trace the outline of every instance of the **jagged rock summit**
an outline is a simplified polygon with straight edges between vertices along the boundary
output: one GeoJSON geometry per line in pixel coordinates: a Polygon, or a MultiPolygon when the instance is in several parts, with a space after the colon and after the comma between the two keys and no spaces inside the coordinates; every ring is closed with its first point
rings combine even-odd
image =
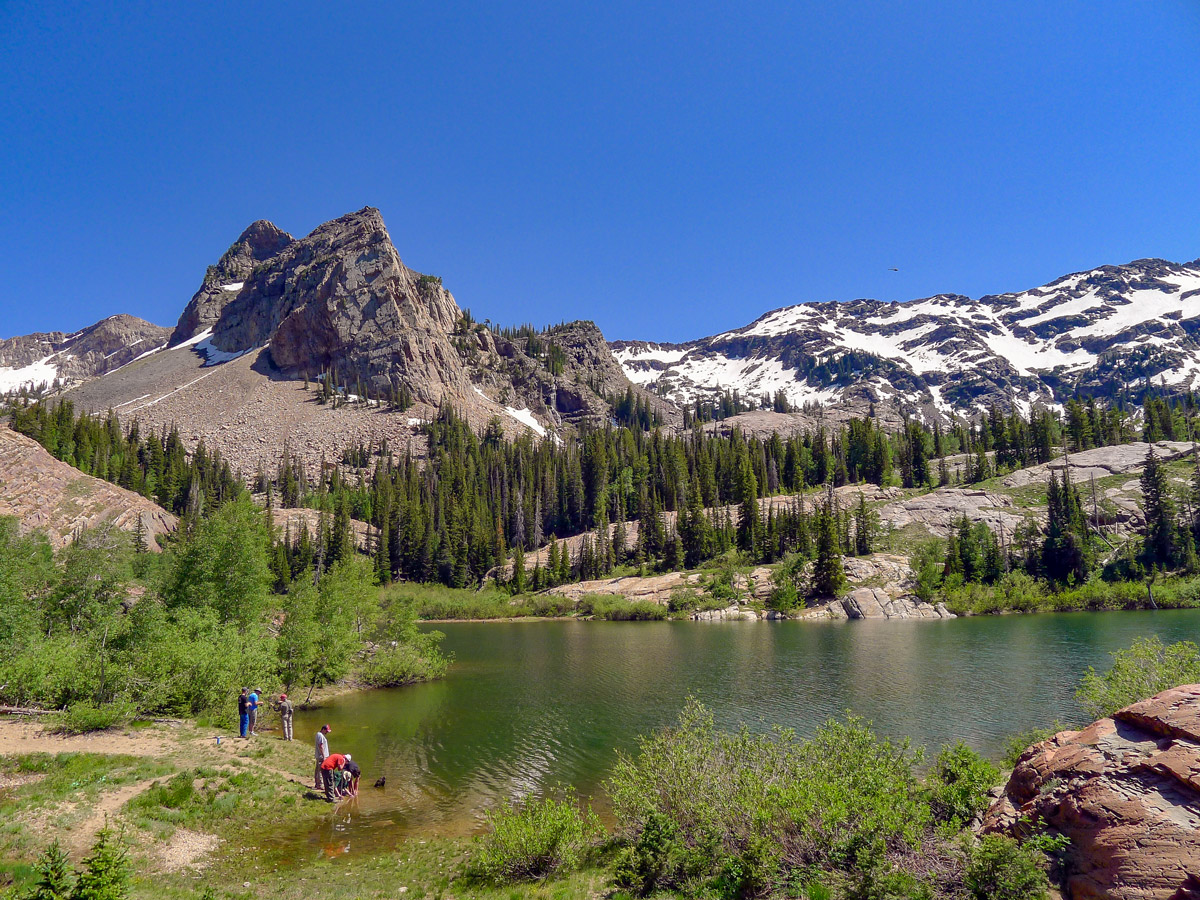
{"type": "Polygon", "coordinates": [[[467,382],[464,366],[448,337],[463,314],[438,278],[414,272],[402,263],[377,209],[366,208],[323,224],[298,241],[264,220],[251,225],[206,275],[204,283],[185,310],[171,340],[173,346],[192,341],[221,360],[266,345],[271,363],[281,372],[297,378],[332,373],[339,384],[365,383],[379,395],[387,395],[402,381],[418,399],[438,404],[450,387],[461,393],[467,382]]]}
{"type": "Polygon", "coordinates": [[[291,236],[266,220],[259,220],[250,225],[214,266],[210,266],[205,275],[203,283],[184,310],[171,336],[170,345],[175,346],[216,325],[222,311],[237,294],[258,264],[273,257],[295,240],[291,236]]]}

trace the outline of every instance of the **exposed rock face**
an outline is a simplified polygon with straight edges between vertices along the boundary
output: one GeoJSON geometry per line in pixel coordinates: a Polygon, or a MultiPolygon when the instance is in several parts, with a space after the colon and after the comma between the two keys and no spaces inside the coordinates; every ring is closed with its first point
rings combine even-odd
{"type": "Polygon", "coordinates": [[[860,588],[852,591],[840,601],[850,619],[876,618],[897,619],[926,618],[956,618],[942,603],[932,605],[908,596],[894,596],[882,588],[860,588]]]}
{"type": "Polygon", "coordinates": [[[1072,838],[1068,858],[1068,895],[1073,900],[1186,900],[1200,897],[1200,684],[1170,690],[1097,721],[1080,732],[1063,732],[1024,751],[1002,795],[985,816],[984,830],[1018,833],[1024,826],[1021,820],[1041,817],[1049,827],[1072,838]]]}
{"type": "Polygon", "coordinates": [[[887,504],[879,510],[880,520],[898,530],[917,523],[933,534],[942,537],[946,537],[955,526],[955,522],[965,514],[973,522],[984,522],[995,532],[1009,535],[1033,513],[1017,508],[1009,496],[972,488],[944,487],[926,494],[887,504]]]}
{"type": "Polygon", "coordinates": [[[139,356],[164,345],[171,330],[128,315],[119,315],[110,317],[72,334],[59,332],[39,333],[0,341],[0,393],[26,386],[33,388],[43,385],[52,388],[56,380],[65,385],[76,383],[113,371],[139,356]]]}
{"type": "MultiPolygon", "coordinates": [[[[289,376],[302,377],[332,370],[339,382],[355,385],[360,379],[385,396],[399,382],[406,383],[420,401],[440,402],[448,386],[463,387],[466,383],[465,368],[448,337],[462,313],[439,279],[419,275],[402,264],[377,210],[368,208],[324,224],[303,239],[285,243],[282,250],[248,271],[233,297],[222,308],[212,330],[212,346],[224,353],[235,353],[266,344],[273,364],[289,376]]],[[[213,307],[200,304],[198,314],[213,307]]]]}
{"type": "MultiPolygon", "coordinates": [[[[911,570],[905,557],[879,552],[866,557],[846,558],[843,564],[852,589],[845,597],[787,614],[768,612],[760,617],[773,620],[787,618],[824,619],[934,619],[955,617],[940,603],[935,606],[919,601],[911,593],[911,570]]],[[[566,597],[576,602],[588,594],[615,594],[631,601],[646,600],[666,605],[677,592],[702,593],[705,589],[702,576],[696,573],[675,572],[645,577],[627,576],[562,585],[548,589],[546,593],[566,597]]],[[[723,609],[700,611],[691,616],[697,620],[735,620],[760,618],[758,613],[746,607],[748,600],[766,600],[772,589],[772,569],[760,565],[747,573],[735,575],[733,587],[739,601],[723,609]]]]}
{"type": "MultiPolygon", "coordinates": [[[[1127,444],[1096,448],[1055,459],[1048,463],[1015,471],[1004,479],[1004,485],[1011,487],[1018,487],[1034,483],[1047,483],[1052,472],[1061,477],[1069,462],[1071,480],[1078,485],[1086,484],[1092,477],[1101,478],[1118,474],[1140,474],[1147,454],[1148,445],[1142,441],[1127,444]]],[[[1189,442],[1177,441],[1159,441],[1154,446],[1156,456],[1164,462],[1191,455],[1194,446],[1189,442]]]]}
{"type": "Polygon", "coordinates": [[[293,238],[268,221],[259,220],[248,227],[214,266],[209,267],[201,287],[187,305],[170,339],[170,345],[174,346],[216,325],[223,310],[237,295],[258,264],[269,260],[293,242],[293,238]]]}
{"type": "Polygon", "coordinates": [[[294,379],[317,378],[331,371],[338,385],[354,393],[361,382],[376,398],[406,388],[416,401],[436,405],[448,400],[473,420],[497,417],[511,434],[571,422],[605,423],[611,414],[607,395],[620,396],[631,388],[668,423],[681,417],[672,405],[631,385],[598,329],[589,321],[557,326],[540,335],[505,338],[467,320],[439,278],[416,273],[401,262],[378,210],[367,208],[324,224],[302,239],[294,239],[268,222],[255,222],[208,272],[172,335],[171,344],[196,343],[211,364],[265,346],[268,370],[294,379]]]}
{"type": "Polygon", "coordinates": [[[132,533],[141,519],[148,548],[157,551],[156,536],[172,532],[178,523],[176,517],[144,497],[83,473],[53,457],[32,439],[14,432],[5,425],[0,427],[0,515],[18,518],[22,532],[42,530],[56,549],[70,543],[82,529],[109,523],[132,533]]]}

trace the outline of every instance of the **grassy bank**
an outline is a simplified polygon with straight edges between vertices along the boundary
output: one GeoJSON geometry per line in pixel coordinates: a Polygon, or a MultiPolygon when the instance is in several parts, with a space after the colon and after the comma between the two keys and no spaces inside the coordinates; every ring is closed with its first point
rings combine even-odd
{"type": "MultiPolygon", "coordinates": [[[[1056,589],[1023,573],[1010,573],[992,585],[974,583],[957,585],[938,592],[934,599],[942,599],[949,610],[959,615],[982,615],[1006,612],[1059,612],[1128,610],[1152,608],[1146,582],[1107,582],[1096,576],[1077,586],[1066,586],[1056,589]]],[[[1200,576],[1174,576],[1157,579],[1152,586],[1154,603],[1161,609],[1183,609],[1200,607],[1200,576]]]]}

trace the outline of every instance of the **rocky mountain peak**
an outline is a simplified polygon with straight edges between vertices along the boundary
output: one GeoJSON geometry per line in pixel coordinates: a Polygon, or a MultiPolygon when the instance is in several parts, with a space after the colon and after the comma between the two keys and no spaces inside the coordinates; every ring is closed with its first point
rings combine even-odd
{"type": "Polygon", "coordinates": [[[995,404],[1006,409],[1060,403],[1078,394],[1109,398],[1162,384],[1183,391],[1200,385],[1200,266],[1151,258],[1074,273],[1037,288],[979,298],[942,294],[902,303],[859,300],[800,304],[777,309],[736,330],[678,345],[618,342],[612,345],[629,378],[682,404],[714,399],[729,390],[750,403],[781,393],[792,406],[863,408],[881,402],[906,413],[935,418],[952,415],[977,415],[980,408],[995,404]]]}

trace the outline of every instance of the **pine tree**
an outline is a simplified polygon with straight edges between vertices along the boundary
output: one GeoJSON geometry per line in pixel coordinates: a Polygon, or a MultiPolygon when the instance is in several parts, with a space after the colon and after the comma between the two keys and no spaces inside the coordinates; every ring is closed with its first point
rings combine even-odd
{"type": "Polygon", "coordinates": [[[1146,567],[1163,568],[1178,565],[1183,555],[1174,504],[1170,496],[1167,476],[1156,456],[1153,444],[1149,444],[1140,483],[1143,495],[1143,513],[1146,525],[1143,543],[1143,560],[1146,567]]]}
{"type": "Polygon", "coordinates": [[[68,857],[56,838],[40,856],[34,867],[37,876],[31,891],[23,895],[23,900],[71,900],[74,894],[74,877],[68,857]]]}
{"type": "Polygon", "coordinates": [[[748,457],[744,457],[741,464],[738,483],[739,505],[739,515],[737,529],[737,547],[753,558],[757,559],[757,534],[759,522],[759,509],[757,497],[757,482],[748,457]]]}
{"type": "Polygon", "coordinates": [[[84,868],[79,874],[72,900],[124,900],[128,895],[129,866],[127,849],[121,837],[117,835],[106,825],[98,834],[90,854],[84,861],[84,868]]]}
{"type": "Polygon", "coordinates": [[[867,508],[864,495],[860,494],[859,503],[855,513],[855,554],[860,557],[872,553],[872,525],[869,512],[867,508]]]}
{"type": "Polygon", "coordinates": [[[838,514],[830,501],[819,514],[816,559],[814,563],[812,577],[812,593],[818,597],[838,597],[845,587],[845,577],[839,545],[838,524],[838,514]]]}
{"type": "Polygon", "coordinates": [[[514,547],[513,556],[513,573],[510,586],[510,589],[513,594],[521,594],[526,592],[525,552],[519,543],[514,547]]]}

